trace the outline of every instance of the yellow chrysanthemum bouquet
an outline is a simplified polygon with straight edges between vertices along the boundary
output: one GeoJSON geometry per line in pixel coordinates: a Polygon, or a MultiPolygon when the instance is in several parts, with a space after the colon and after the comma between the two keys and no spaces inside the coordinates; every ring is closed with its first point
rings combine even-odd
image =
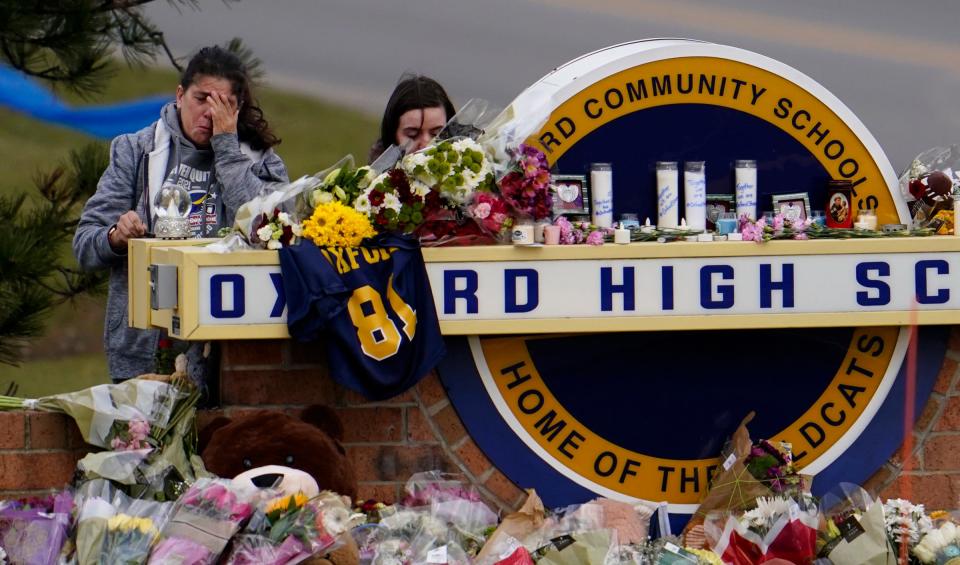
{"type": "Polygon", "coordinates": [[[374,237],[375,232],[367,216],[335,200],[330,202],[318,204],[309,218],[304,220],[302,232],[304,238],[310,239],[319,247],[333,246],[338,247],[357,247],[364,238],[374,237]]]}

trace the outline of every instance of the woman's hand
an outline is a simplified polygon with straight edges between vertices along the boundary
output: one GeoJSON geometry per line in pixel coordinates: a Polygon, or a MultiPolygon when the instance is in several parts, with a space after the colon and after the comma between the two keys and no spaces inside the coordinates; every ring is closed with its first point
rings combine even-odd
{"type": "Polygon", "coordinates": [[[239,107],[232,97],[225,96],[216,92],[212,92],[208,97],[211,109],[211,115],[213,126],[213,135],[228,133],[236,134],[239,111],[239,107]]]}
{"type": "Polygon", "coordinates": [[[143,237],[146,233],[146,228],[135,211],[128,211],[119,217],[115,225],[108,230],[108,241],[111,247],[116,251],[121,251],[126,250],[129,240],[134,238],[143,237]]]}

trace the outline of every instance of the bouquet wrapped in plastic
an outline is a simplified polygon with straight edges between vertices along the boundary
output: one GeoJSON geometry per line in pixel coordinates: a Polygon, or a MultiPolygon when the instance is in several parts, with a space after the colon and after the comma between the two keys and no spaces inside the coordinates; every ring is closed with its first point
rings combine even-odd
{"type": "Polygon", "coordinates": [[[112,503],[117,512],[107,520],[105,533],[98,563],[145,563],[174,506],[173,502],[158,502],[146,500],[130,499],[118,491],[112,503]]]}
{"type": "Polygon", "coordinates": [[[736,565],[747,565],[781,559],[798,565],[812,562],[816,555],[816,545],[819,514],[816,505],[808,500],[777,497],[757,499],[755,508],[741,514],[722,511],[709,514],[704,525],[707,539],[713,552],[721,556],[724,562],[736,565]]]}
{"type": "Polygon", "coordinates": [[[105,538],[107,534],[108,522],[117,512],[112,503],[117,490],[109,481],[102,479],[95,479],[86,482],[78,488],[75,499],[78,513],[75,529],[75,555],[78,565],[96,565],[103,548],[105,538]]]}
{"type": "Polygon", "coordinates": [[[477,492],[463,483],[458,476],[434,471],[414,474],[405,486],[406,494],[402,503],[379,510],[380,522],[362,527],[356,538],[362,555],[375,564],[402,563],[472,563],[472,557],[484,545],[484,531],[496,524],[497,516],[481,501],[477,492]]]}
{"type": "Polygon", "coordinates": [[[711,512],[722,511],[733,513],[745,511],[755,507],[755,501],[760,498],[769,498],[775,495],[768,482],[757,478],[752,475],[747,465],[753,446],[746,426],[755,415],[751,412],[743,420],[733,434],[721,457],[722,465],[700,503],[696,513],[687,524],[684,530],[684,537],[688,546],[699,547],[703,537],[703,527],[704,517],[711,512]],[[693,543],[690,538],[697,540],[693,543]]]}
{"type": "Polygon", "coordinates": [[[90,444],[101,448],[119,450],[136,450],[150,447],[148,439],[155,428],[163,428],[167,425],[176,402],[187,394],[177,386],[165,382],[136,378],[113,384],[103,384],[79,391],[59,394],[35,399],[27,399],[4,396],[0,397],[0,409],[24,409],[64,413],[74,419],[85,441],[90,444]]]}
{"type": "Polygon", "coordinates": [[[893,553],[898,561],[911,556],[913,549],[924,535],[934,528],[931,518],[926,514],[923,504],[916,505],[906,500],[900,499],[889,499],[883,505],[884,518],[888,539],[893,549],[893,553]]]}
{"type": "Polygon", "coordinates": [[[888,535],[885,523],[883,505],[860,487],[849,483],[842,483],[822,499],[823,520],[820,526],[819,556],[828,558],[836,565],[856,564],[873,565],[893,565],[897,559],[888,541],[888,535]]]}
{"type": "Polygon", "coordinates": [[[482,500],[475,488],[466,484],[461,476],[437,471],[415,473],[406,483],[405,488],[406,495],[401,504],[413,508],[428,508],[432,517],[446,523],[449,527],[448,538],[454,541],[470,555],[476,555],[485,542],[484,531],[497,525],[498,517],[482,500]]]}
{"type": "MultiPolygon", "coordinates": [[[[129,420],[113,420],[109,451],[89,453],[78,462],[78,470],[86,480],[104,478],[126,486],[125,490],[131,495],[140,498],[176,499],[196,478],[207,474],[196,451],[196,439],[193,429],[199,390],[185,375],[179,374],[162,383],[154,400],[163,406],[162,417],[136,418],[129,420]],[[168,406],[162,399],[173,396],[172,406],[168,406]]],[[[109,409],[94,415],[93,419],[101,422],[110,417],[109,409]]],[[[158,381],[132,379],[122,384],[153,383],[158,381]]]]}
{"type": "Polygon", "coordinates": [[[497,180],[497,184],[504,199],[517,217],[537,221],[550,218],[552,210],[552,197],[550,192],[551,176],[546,157],[541,150],[521,143],[513,153],[510,168],[506,174],[497,180]]]}
{"type": "MultiPolygon", "coordinates": [[[[438,141],[421,151],[404,156],[395,170],[389,172],[391,184],[398,187],[399,203],[384,203],[381,209],[389,222],[388,227],[392,226],[394,215],[405,221],[407,208],[411,209],[411,221],[407,224],[423,243],[429,245],[490,243],[492,239],[478,224],[465,217],[463,210],[472,203],[478,191],[490,192],[494,183],[491,165],[481,146],[468,137],[438,141]]],[[[383,219],[377,218],[376,223],[383,223],[383,219]]]]}
{"type": "Polygon", "coordinates": [[[230,480],[218,479],[199,479],[177,502],[173,514],[163,529],[159,541],[150,554],[149,564],[187,563],[208,564],[215,563],[230,539],[239,529],[242,522],[251,516],[257,492],[251,492],[237,487],[230,480]]]}
{"type": "Polygon", "coordinates": [[[947,234],[954,233],[954,199],[960,197],[957,193],[960,188],[960,146],[952,145],[948,147],[935,147],[927,150],[918,155],[900,177],[899,181],[902,194],[908,202],[915,227],[926,227],[934,229],[937,234],[947,234]]]}
{"type": "Polygon", "coordinates": [[[911,555],[923,564],[952,564],[960,562],[960,527],[944,513],[938,517],[935,512],[933,527],[922,536],[920,540],[911,550],[911,555]]]}
{"type": "Polygon", "coordinates": [[[68,492],[62,492],[48,499],[24,503],[20,502],[8,502],[0,503],[0,547],[6,551],[6,558],[9,563],[28,563],[32,565],[52,565],[59,562],[61,551],[67,538],[73,507],[73,496],[68,492]]]}
{"type": "Polygon", "coordinates": [[[225,563],[231,564],[266,563],[279,565],[296,562],[323,551],[330,551],[340,543],[339,537],[358,524],[362,516],[351,512],[343,498],[326,490],[316,497],[309,500],[301,493],[264,499],[243,533],[234,537],[231,551],[225,563]]]}
{"type": "Polygon", "coordinates": [[[361,553],[371,555],[371,564],[380,565],[409,562],[416,563],[423,563],[442,558],[449,564],[463,564],[471,562],[469,556],[454,539],[447,524],[431,514],[428,507],[410,508],[395,506],[389,512],[385,511],[380,523],[370,532],[361,548],[361,553]]]}

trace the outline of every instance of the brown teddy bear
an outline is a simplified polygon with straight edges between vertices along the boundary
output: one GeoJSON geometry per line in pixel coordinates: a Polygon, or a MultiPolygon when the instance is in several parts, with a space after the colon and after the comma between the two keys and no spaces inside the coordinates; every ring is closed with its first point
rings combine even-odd
{"type": "MultiPolygon", "coordinates": [[[[234,418],[219,417],[210,422],[200,433],[198,447],[207,470],[221,477],[234,477],[251,469],[272,465],[279,465],[304,471],[315,479],[319,489],[332,491],[356,499],[357,483],[354,471],[341,444],[344,436],[343,426],[335,412],[330,407],[315,405],[305,408],[299,419],[281,412],[265,410],[234,418]]],[[[313,564],[352,565],[359,563],[359,550],[350,535],[343,535],[344,544],[328,555],[316,556],[305,562],[313,564]]]]}

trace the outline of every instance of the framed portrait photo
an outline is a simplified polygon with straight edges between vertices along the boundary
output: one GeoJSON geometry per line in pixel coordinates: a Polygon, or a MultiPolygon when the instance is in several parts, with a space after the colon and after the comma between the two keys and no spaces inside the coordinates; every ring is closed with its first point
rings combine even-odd
{"type": "Polygon", "coordinates": [[[779,194],[772,195],[772,200],[774,212],[782,215],[785,220],[792,222],[800,220],[805,220],[811,217],[811,209],[808,192],[801,193],[779,194]]]}
{"type": "Polygon", "coordinates": [[[553,212],[555,216],[562,215],[590,215],[590,204],[589,189],[586,175],[554,174],[551,180],[551,193],[553,201],[553,212]]]}
{"type": "Polygon", "coordinates": [[[826,219],[825,223],[827,227],[836,228],[852,228],[854,223],[852,203],[852,188],[849,183],[832,183],[828,186],[826,194],[827,196],[825,210],[826,219]]]}
{"type": "Polygon", "coordinates": [[[722,212],[736,212],[736,203],[735,196],[731,194],[706,194],[706,229],[709,231],[716,231],[716,220],[722,212]]]}

